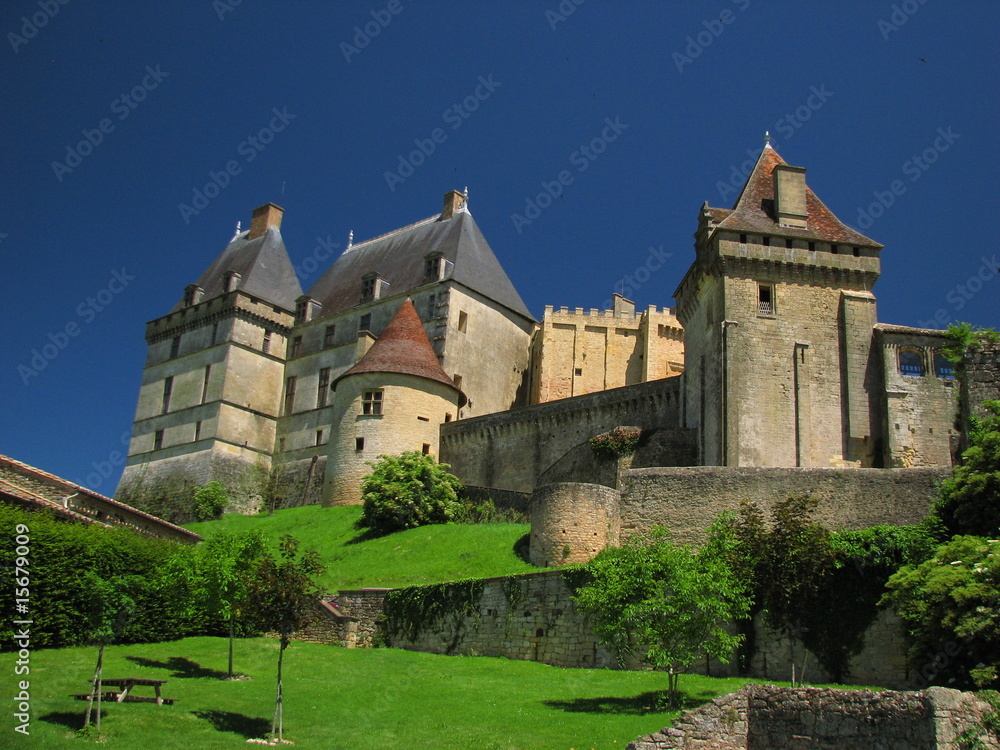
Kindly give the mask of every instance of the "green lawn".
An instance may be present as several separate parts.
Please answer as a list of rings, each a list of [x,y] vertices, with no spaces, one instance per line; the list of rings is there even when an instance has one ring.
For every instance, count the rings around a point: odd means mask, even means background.
[[[521,559],[514,553],[514,545],[530,530],[528,524],[453,524],[426,526],[375,539],[363,540],[354,523],[361,513],[361,506],[331,507],[308,506],[274,512],[273,516],[228,514],[218,521],[188,524],[187,528],[205,537],[219,530],[238,532],[256,528],[269,535],[275,544],[281,535],[289,533],[299,539],[304,547],[318,550],[328,570],[320,582],[330,590],[370,587],[392,587],[525,573],[540,570]]]
[[[323,750],[450,750],[619,750],[634,738],[665,726],[674,715],[654,708],[656,694],[665,687],[665,676],[657,673],[557,668],[535,663],[480,657],[452,657],[385,649],[346,649],[294,641],[285,654],[285,735],[299,748]],[[246,747],[245,741],[268,732],[273,705],[277,641],[260,638],[236,642],[236,669],[252,677],[249,681],[225,682],[227,640],[202,636],[173,642],[108,647],[103,676],[167,679],[162,695],[179,700],[172,706],[138,703],[104,705],[101,747],[135,750],[199,750]],[[96,660],[96,647],[35,651],[31,656],[31,735],[27,739],[14,732],[9,710],[0,746],[18,748],[77,748],[92,744],[72,736],[81,722],[87,703],[72,699],[69,694],[85,692]],[[746,680],[684,676],[680,685],[694,704],[740,688]],[[4,680],[0,698],[8,707],[14,694],[12,680]]]

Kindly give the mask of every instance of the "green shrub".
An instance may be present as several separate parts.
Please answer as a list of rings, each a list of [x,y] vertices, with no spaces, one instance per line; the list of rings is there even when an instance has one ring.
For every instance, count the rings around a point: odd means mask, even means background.
[[[377,462],[369,463],[374,469],[362,482],[363,512],[357,523],[358,528],[367,528],[373,533],[381,535],[429,524],[444,523],[455,520],[459,510],[458,493],[462,486],[458,479],[447,471],[448,464],[439,464],[430,456],[413,450],[396,456],[381,456]]]
[[[983,404],[987,411],[987,416],[974,422],[970,437],[971,446],[963,453],[963,464],[955,467],[953,476],[943,482],[934,511],[951,535],[994,535],[1000,532],[1000,401],[987,401]]]
[[[610,431],[596,436],[590,439],[590,445],[597,456],[611,458],[633,455],[641,443],[642,431],[639,427],[631,427],[619,426]]]
[[[229,498],[226,489],[222,483],[217,481],[212,481],[194,490],[192,513],[197,521],[207,521],[219,518],[229,503]]]

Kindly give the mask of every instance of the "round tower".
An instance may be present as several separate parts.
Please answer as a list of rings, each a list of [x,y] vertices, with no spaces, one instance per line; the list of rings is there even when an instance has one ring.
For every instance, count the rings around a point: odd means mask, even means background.
[[[466,397],[442,369],[411,300],[407,299],[379,337],[357,363],[334,381],[332,438],[328,455],[323,505],[361,504],[360,481],[372,470],[368,464],[382,455],[394,455],[406,451],[419,451],[434,456],[438,454],[440,424],[455,418]]]

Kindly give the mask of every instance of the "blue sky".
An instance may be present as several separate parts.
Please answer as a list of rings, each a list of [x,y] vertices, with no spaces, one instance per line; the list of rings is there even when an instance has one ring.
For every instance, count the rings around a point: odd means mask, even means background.
[[[165,314],[259,204],[272,200],[286,208],[282,232],[305,288],[319,276],[330,244],[344,245],[351,229],[359,241],[439,212],[444,191],[469,186],[470,209],[523,298],[537,318],[546,304],[600,308],[618,283],[642,306],[673,304],[672,293],[693,258],[692,235],[701,203],[729,207],[767,129],[786,162],[807,168],[807,183],[842,220],[885,245],[877,293],[881,321],[911,325],[951,319],[996,326],[1000,288],[992,226],[996,214],[999,4],[992,2],[768,2],[749,0],[674,3],[579,0],[528,2],[339,2],[203,0],[164,4],[8,0],[0,11],[3,134],[0,223],[5,341],[0,379],[0,451],[110,495],[116,486],[144,363],[144,323]]]

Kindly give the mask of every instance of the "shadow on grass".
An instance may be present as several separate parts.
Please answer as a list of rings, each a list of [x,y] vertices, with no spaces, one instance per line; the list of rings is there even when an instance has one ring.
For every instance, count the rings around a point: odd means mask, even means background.
[[[215,730],[222,732],[229,732],[239,734],[248,739],[253,739],[262,737],[271,730],[271,723],[268,719],[247,716],[243,714],[227,711],[211,710],[192,711],[192,715],[209,722]]]
[[[530,562],[529,557],[530,533],[526,533],[515,542],[513,546],[513,554],[524,562]]]
[[[694,708],[704,704],[707,700],[682,693],[679,700],[679,705],[673,708],[669,706],[667,691],[652,691],[629,697],[606,697],[543,701],[547,707],[573,713],[613,714],[642,715]]]
[[[126,659],[140,666],[173,670],[170,677],[183,678],[207,678],[224,679],[228,677],[228,672],[201,667],[198,663],[183,657],[171,657],[164,661],[160,661],[134,656],[125,656]]]
[[[75,712],[66,711],[56,712],[52,712],[36,717],[40,720],[50,724],[59,725],[66,727],[71,730],[75,731],[82,728],[86,709],[86,701],[80,701],[81,709]],[[91,717],[93,723],[96,719],[96,704],[92,710]],[[102,719],[107,718],[108,714],[102,707],[101,715]]]
[[[358,534],[354,537],[345,542],[345,545],[352,545],[381,538],[390,535],[391,532],[377,532],[371,529],[360,529]]]

